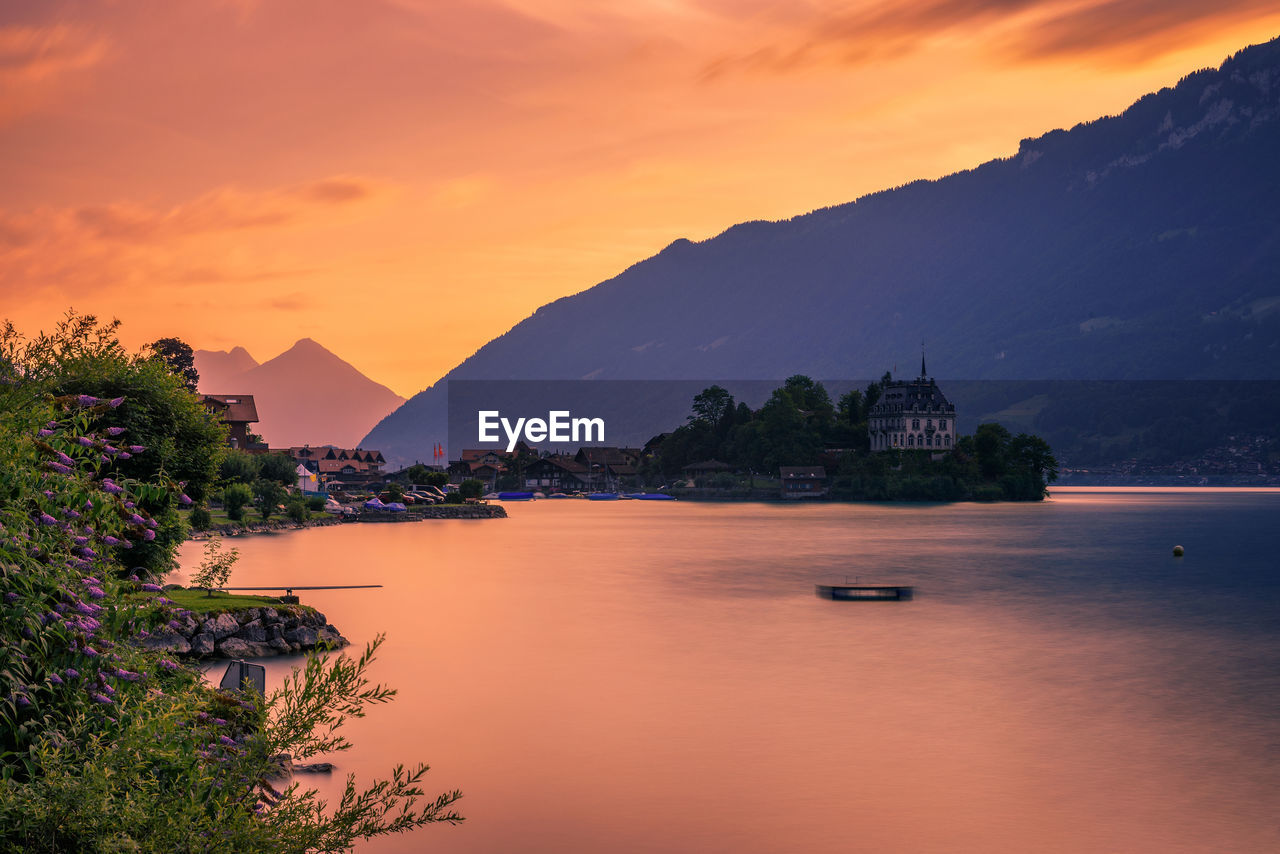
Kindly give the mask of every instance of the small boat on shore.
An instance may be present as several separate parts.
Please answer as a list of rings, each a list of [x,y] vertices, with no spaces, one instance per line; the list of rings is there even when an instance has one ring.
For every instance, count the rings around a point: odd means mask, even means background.
[[[817,584],[815,593],[821,598],[843,601],[905,601],[913,599],[914,591],[913,586],[889,585],[827,585]]]
[[[520,501],[533,500],[535,496],[533,492],[498,492],[497,499],[504,501]]]
[[[670,501],[677,500],[672,496],[661,493],[631,493],[622,497],[637,500]]]
[[[599,492],[595,493],[590,493],[586,495],[586,499],[594,501],[614,501],[619,499],[619,495],[617,493],[605,492]]]

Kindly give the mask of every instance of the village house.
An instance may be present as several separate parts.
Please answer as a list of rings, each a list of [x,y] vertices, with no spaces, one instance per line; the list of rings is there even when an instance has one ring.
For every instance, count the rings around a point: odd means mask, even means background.
[[[734,467],[726,463],[713,459],[684,466],[682,471],[687,480],[691,480],[700,485],[709,485],[712,478],[721,474],[733,474]]]
[[[316,475],[320,488],[370,485],[381,482],[385,476],[382,470],[386,459],[379,450],[347,449],[331,446],[292,446],[286,450],[295,463]]]
[[[820,466],[780,466],[781,496],[785,499],[813,499],[826,497],[827,492],[827,478],[825,468]]]
[[[525,489],[555,492],[574,492],[589,489],[589,470],[571,455],[550,455],[529,463],[524,469],[524,485]]]
[[[204,394],[200,396],[201,402],[211,413],[228,425],[228,443],[230,447],[256,453],[265,453],[268,449],[266,444],[255,440],[248,426],[259,421],[253,395],[219,394]]]
[[[591,489],[604,489],[615,488],[626,479],[634,479],[637,473],[636,466],[640,452],[636,449],[626,449],[614,447],[582,447],[574,458],[579,465],[583,466]]]
[[[884,387],[881,397],[872,407],[868,415],[868,429],[870,436],[870,447],[873,452],[892,450],[920,450],[948,451],[953,447],[956,435],[956,411],[954,405],[947,401],[933,378],[927,377],[923,354],[920,377],[910,381],[891,381]]]

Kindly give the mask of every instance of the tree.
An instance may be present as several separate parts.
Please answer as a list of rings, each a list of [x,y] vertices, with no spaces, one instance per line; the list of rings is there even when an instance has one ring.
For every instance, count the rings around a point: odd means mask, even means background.
[[[694,397],[692,407],[693,414],[688,417],[689,421],[700,421],[712,426],[718,425],[722,421],[726,414],[732,412],[734,407],[734,399],[728,391],[719,385],[712,385]]]
[[[258,459],[258,477],[272,480],[286,487],[296,485],[298,478],[296,471],[297,463],[287,454],[281,453],[254,454]]]
[[[219,476],[223,483],[237,483],[252,484],[259,476],[259,455],[228,447],[223,449],[219,463]]]
[[[239,556],[238,549],[233,548],[228,552],[222,551],[221,537],[213,536],[204,544],[204,557],[196,572],[192,575],[191,580],[194,586],[206,588],[210,596],[213,589],[224,587]]]
[[[276,481],[260,477],[254,484],[253,493],[258,503],[258,509],[264,521],[269,520],[270,516],[277,511],[279,505],[287,496],[285,489]]]
[[[194,354],[192,348],[184,342],[176,338],[163,338],[147,345],[156,358],[160,359],[168,366],[170,371],[180,378],[191,392],[196,392],[200,376],[194,366]]]
[[[979,426],[974,435],[974,449],[982,476],[988,480],[997,479],[1005,472],[1007,465],[1007,449],[1010,438],[1010,432],[998,423],[986,423]]]
[[[483,481],[478,479],[471,478],[462,481],[458,491],[463,499],[469,499],[478,498],[483,495],[485,485]]]
[[[244,508],[253,501],[253,494],[249,486],[243,483],[236,482],[228,485],[223,491],[223,504],[229,518],[235,521],[242,521]]]

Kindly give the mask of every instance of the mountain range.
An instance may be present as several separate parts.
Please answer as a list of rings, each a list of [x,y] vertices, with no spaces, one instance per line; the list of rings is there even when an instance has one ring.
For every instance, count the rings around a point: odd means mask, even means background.
[[[310,338],[303,338],[283,353],[259,365],[243,346],[227,351],[195,350],[195,366],[200,375],[199,390],[207,394],[253,394],[260,421],[252,427],[273,447],[331,444],[343,447],[362,447],[360,440],[379,419],[405,402],[405,398],[364,376],[361,372]]]
[[[450,379],[776,379],[800,372],[815,377],[877,376],[899,364],[906,374],[926,342],[931,372],[942,379],[1280,379],[1280,103],[1280,40],[1244,49],[1216,68],[1193,72],[1175,86],[1144,96],[1122,113],[1022,141],[1015,154],[936,180],[923,180],[782,221],[742,223],[705,242],[675,241],[660,253],[581,293],[552,302],[488,344],[378,424],[362,442],[399,461],[418,459],[445,433],[446,384]]]

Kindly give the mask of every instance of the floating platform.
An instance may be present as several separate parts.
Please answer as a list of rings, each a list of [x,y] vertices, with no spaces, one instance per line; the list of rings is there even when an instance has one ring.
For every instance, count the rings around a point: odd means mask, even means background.
[[[913,586],[887,585],[827,585],[817,584],[816,595],[826,599],[854,601],[906,601],[914,598],[914,590]]]

